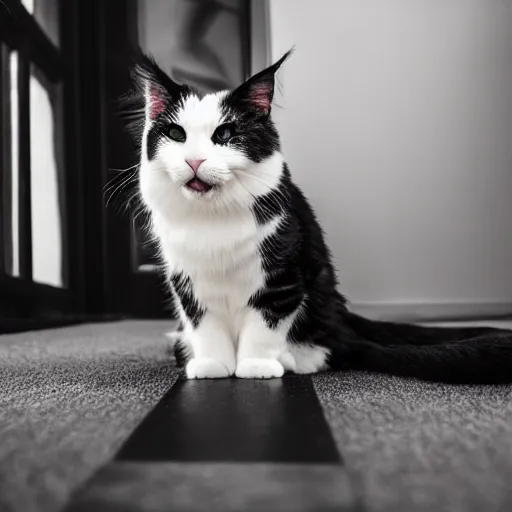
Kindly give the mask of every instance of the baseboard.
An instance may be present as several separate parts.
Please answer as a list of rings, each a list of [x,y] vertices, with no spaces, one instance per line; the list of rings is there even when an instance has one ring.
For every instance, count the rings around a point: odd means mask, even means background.
[[[47,329],[52,329],[88,323],[102,323],[119,321],[125,318],[121,315],[64,315],[60,316],[56,316],[29,318],[0,318],[0,335]]]
[[[351,303],[350,310],[365,317],[378,320],[388,320],[412,322],[449,321],[484,319],[512,318],[512,301],[447,302],[418,303],[378,302],[359,302]]]

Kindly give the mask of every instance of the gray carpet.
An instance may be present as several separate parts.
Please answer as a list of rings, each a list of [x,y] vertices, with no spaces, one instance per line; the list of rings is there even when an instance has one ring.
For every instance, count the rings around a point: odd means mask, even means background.
[[[344,374],[315,376],[314,384],[339,448],[344,457],[347,467],[358,487],[358,495],[362,498],[365,510],[379,512],[388,511],[506,512],[512,510],[512,386],[454,386],[434,384],[386,376],[353,372]]]
[[[71,493],[112,457],[120,445],[175,381],[177,374],[169,360],[167,352],[169,342],[162,337],[162,331],[170,326],[168,322],[125,322],[112,324],[92,325],[0,336],[0,511],[43,512],[59,510],[66,502]]]
[[[318,375],[313,378],[314,385],[338,446],[345,459],[352,481],[356,482],[357,494],[366,510],[374,512],[444,511],[455,512],[507,512],[512,510],[512,386],[460,386],[429,383],[408,379],[360,372],[351,372],[337,375]],[[481,321],[464,323],[450,322],[428,324],[448,327],[467,326],[492,326],[504,329],[512,329],[512,321]]]
[[[108,464],[117,449],[175,381],[177,374],[168,355],[169,342],[161,335],[170,327],[168,322],[123,322],[114,324],[90,325],[0,337],[0,510],[18,512],[60,511],[72,494],[80,490],[91,476],[115,472],[113,479],[120,485],[111,492],[124,492],[119,473],[137,471],[141,468]],[[495,512],[512,510],[512,386],[448,386],[362,373],[323,374],[313,378],[315,387],[345,464],[346,475],[327,469],[329,488],[340,487],[339,505],[362,503],[365,510],[398,512],[405,511]],[[282,473],[288,489],[300,488],[301,468],[269,468],[264,465],[250,469],[256,479],[253,490],[266,481],[277,495],[280,487],[272,486]],[[208,472],[229,487],[232,478],[242,478],[236,466],[220,468],[196,465],[187,481]],[[176,475],[180,471],[171,464],[163,464],[144,473],[149,486],[158,486],[162,477],[159,470]],[[141,507],[132,510],[160,510],[151,495],[136,492]],[[311,476],[304,478],[304,491],[322,472],[310,467]],[[189,484],[178,487],[184,500],[193,490]]]

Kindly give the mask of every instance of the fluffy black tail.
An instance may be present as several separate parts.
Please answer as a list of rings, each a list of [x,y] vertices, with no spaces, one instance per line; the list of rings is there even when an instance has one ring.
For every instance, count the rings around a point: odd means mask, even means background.
[[[333,356],[332,368],[364,370],[418,378],[425,380],[450,383],[481,384],[499,384],[512,382],[512,331],[487,328],[438,328],[369,320],[348,312],[344,317],[344,327],[354,334],[353,340],[342,345]]]

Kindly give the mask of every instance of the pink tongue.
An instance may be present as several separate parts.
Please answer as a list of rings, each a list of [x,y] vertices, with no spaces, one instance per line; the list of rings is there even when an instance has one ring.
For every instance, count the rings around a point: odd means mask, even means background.
[[[198,179],[192,179],[188,184],[189,187],[197,191],[201,192],[207,190],[207,185],[203,182]]]

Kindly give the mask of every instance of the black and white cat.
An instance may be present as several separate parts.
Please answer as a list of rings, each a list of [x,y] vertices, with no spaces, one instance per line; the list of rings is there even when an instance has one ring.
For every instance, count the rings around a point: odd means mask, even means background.
[[[180,321],[177,349],[178,360],[184,364],[188,378],[280,378],[285,372],[312,373],[327,369],[360,369],[448,382],[512,382],[512,333],[491,329],[439,329],[366,320],[348,311],[345,298],[337,290],[337,281],[323,233],[306,198],[293,181],[280,149],[279,135],[271,117],[275,74],[289,54],[235,89],[201,97],[189,87],[175,83],[151,58],[143,57],[134,74],[144,104],[141,135],[140,194],[150,215],[152,231],[157,240]]]

